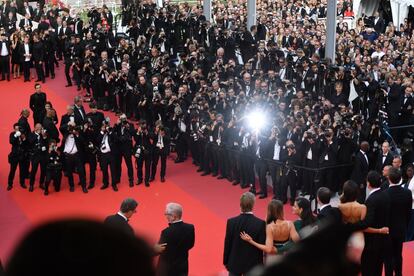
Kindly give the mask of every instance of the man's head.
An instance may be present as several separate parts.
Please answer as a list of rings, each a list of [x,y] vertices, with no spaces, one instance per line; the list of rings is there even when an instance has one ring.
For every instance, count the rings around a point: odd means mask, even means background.
[[[397,168],[393,167],[392,166],[389,170],[388,179],[391,185],[392,184],[399,184],[401,180],[402,174],[401,175],[401,170]]]
[[[171,202],[166,205],[165,215],[169,223],[174,223],[172,222],[180,221],[182,217],[183,209],[181,205],[180,204]]]
[[[367,141],[363,141],[362,143],[361,141],[360,148],[360,149],[366,153],[369,151],[369,143]]]
[[[129,219],[135,212],[136,214],[136,209],[138,205],[138,203],[135,199],[131,198],[127,198],[123,200],[121,204],[120,211],[123,215]]]
[[[253,193],[249,192],[244,192],[240,199],[240,204],[241,212],[245,213],[246,212],[252,212],[255,202],[255,197]]]
[[[74,104],[79,107],[82,106],[82,97],[80,96],[76,96],[74,99]]]
[[[381,183],[381,177],[379,173],[375,171],[370,171],[368,174],[366,179],[368,187],[371,189],[375,189],[380,187]]]
[[[36,83],[34,87],[35,88],[35,92],[39,93],[40,91],[41,93],[41,85],[38,83]]]
[[[389,142],[385,141],[387,142],[383,142],[382,147],[383,154],[387,154],[389,151]]]
[[[320,187],[317,192],[317,198],[319,203],[325,205],[330,203],[331,195],[331,191],[326,187]]]
[[[402,161],[400,156],[395,156],[393,159],[392,166],[393,168],[400,169],[402,164]]]
[[[385,165],[382,171],[382,175],[385,177],[388,177],[390,168],[392,167],[391,165],[387,165],[386,167]]]

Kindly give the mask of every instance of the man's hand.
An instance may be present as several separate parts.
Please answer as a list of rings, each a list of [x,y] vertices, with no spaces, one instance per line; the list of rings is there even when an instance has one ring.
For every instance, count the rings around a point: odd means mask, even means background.
[[[166,248],[167,244],[168,243],[165,243],[161,244],[155,244],[154,247],[154,251],[158,254],[160,254],[164,252]]]

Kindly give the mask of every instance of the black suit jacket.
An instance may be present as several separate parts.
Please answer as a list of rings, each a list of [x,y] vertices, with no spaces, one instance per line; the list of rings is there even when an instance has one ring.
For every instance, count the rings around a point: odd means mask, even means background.
[[[379,172],[382,172],[382,170],[385,166],[390,165],[392,165],[393,157],[394,156],[390,153],[392,152],[388,152],[384,161],[383,163],[383,155],[382,151],[378,154],[375,166],[375,170]]]
[[[383,192],[385,192],[388,194],[390,201],[391,208],[390,209],[390,219],[389,223],[390,233],[390,237],[394,239],[398,239],[402,241],[405,239],[408,225],[411,217],[412,201],[412,193],[409,189],[405,189],[400,185],[396,186],[391,186]]]
[[[365,180],[367,175],[369,171],[369,165],[366,160],[363,154],[359,151],[356,156],[353,170],[351,176],[351,180],[355,181],[358,185],[363,184],[365,185]]]
[[[86,120],[86,115],[87,115],[83,106],[79,107],[78,108],[75,104],[74,106],[74,111],[75,123],[80,126],[84,124]],[[82,115],[81,113],[82,111]]]
[[[266,225],[264,221],[251,214],[240,214],[238,217],[230,218],[227,222],[224,249],[223,263],[229,272],[236,274],[244,274],[246,273],[256,266],[263,264],[263,252],[240,238],[240,232],[244,231],[251,236],[253,240],[261,244],[264,244],[266,239]]]
[[[113,228],[123,232],[128,235],[134,236],[134,231],[132,227],[129,224],[127,220],[125,220],[125,218],[118,214],[114,214],[116,215],[111,215],[107,217],[104,221],[104,225],[105,224]]]
[[[320,211],[317,216],[318,220],[322,221],[326,219],[336,222],[340,222],[341,220],[341,214],[338,208],[333,207],[330,205],[329,205],[320,210]]]
[[[159,275],[164,276],[181,276],[188,275],[188,251],[194,246],[195,240],[195,233],[194,226],[190,224],[181,221],[171,224],[161,232],[161,234],[159,242],[160,244],[167,243],[165,251],[161,254],[159,259],[158,266]]]

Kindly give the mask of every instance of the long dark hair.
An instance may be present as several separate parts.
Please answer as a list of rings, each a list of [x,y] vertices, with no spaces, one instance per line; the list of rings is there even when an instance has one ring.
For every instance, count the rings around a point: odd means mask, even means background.
[[[266,223],[269,224],[272,222],[276,221],[278,219],[284,219],[283,204],[280,200],[274,200],[274,199],[270,201],[267,208],[267,214]]]
[[[355,201],[358,197],[359,192],[358,185],[354,182],[355,181],[349,180],[345,182],[343,186],[343,192],[341,196],[340,197],[340,202],[343,203],[351,202]]]
[[[311,208],[311,204],[309,200],[303,197],[299,197],[296,199],[296,203],[298,207],[298,208],[302,209],[302,212],[300,214],[300,218],[302,221],[302,227],[313,224],[316,220],[316,219],[312,212]]]

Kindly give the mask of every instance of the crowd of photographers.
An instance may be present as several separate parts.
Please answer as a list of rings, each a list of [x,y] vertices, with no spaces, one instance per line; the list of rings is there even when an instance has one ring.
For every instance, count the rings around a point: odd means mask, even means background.
[[[274,195],[286,203],[290,196],[292,204],[298,190],[305,194],[314,194],[318,186],[325,186],[338,193],[346,179],[351,178],[361,186],[361,192],[365,192],[365,177],[369,169],[381,171],[389,164],[405,168],[414,161],[410,128],[392,129],[392,127],[411,124],[414,103],[412,97],[413,81],[411,76],[414,45],[411,24],[407,19],[398,30],[391,24],[387,25],[377,12],[373,17],[358,20],[354,30],[340,19],[337,28],[337,47],[335,64],[324,58],[326,35],[326,1],[258,1],[257,12],[258,22],[249,31],[246,27],[246,1],[214,2],[212,22],[207,21],[198,5],[165,3],[162,9],[150,1],[126,1],[122,7],[122,25],[126,26],[126,35],[114,34],[114,16],[108,8],[91,8],[88,22],[55,7],[41,15],[38,29],[31,31],[5,29],[3,46],[17,39],[22,53],[26,52],[25,43],[30,44],[31,55],[24,55],[24,62],[34,62],[39,82],[63,58],[68,87],[74,82],[92,100],[90,113],[81,110],[79,98],[62,118],[58,132],[55,126],[57,120],[52,108],[45,109],[46,99],[42,99],[32,109],[36,125],[34,133],[30,131],[25,110],[10,137],[13,149],[9,159],[12,169],[8,180],[11,189],[16,168],[20,166],[20,185],[30,175],[30,189],[33,190],[34,178],[39,164],[46,184],[59,175],[45,156],[50,155],[59,140],[59,130],[63,137],[60,148],[62,163],[73,191],[73,172],[78,172],[83,190],[87,192],[84,164],[90,165],[90,187],[94,186],[97,159],[103,171],[104,187],[109,186],[108,173],[110,169],[114,190],[120,181],[122,159],[126,161],[130,186],[135,184],[132,160],[135,154],[138,165],[137,178],[147,184],[153,179],[159,158],[161,158],[161,178],[165,178],[165,159],[170,149],[176,152],[176,163],[183,162],[190,155],[202,176],[211,175],[256,192],[256,174],[260,188],[260,198],[267,197],[267,181],[270,174]],[[113,127],[98,110],[118,112],[120,120]],[[338,14],[343,14],[352,3],[340,1]],[[36,61],[35,49],[44,51],[43,62]],[[13,152],[26,151],[26,158],[14,158]],[[15,49],[11,45],[9,49],[12,56]],[[292,195],[286,195],[288,186]],[[70,151],[74,145],[76,152]]]

